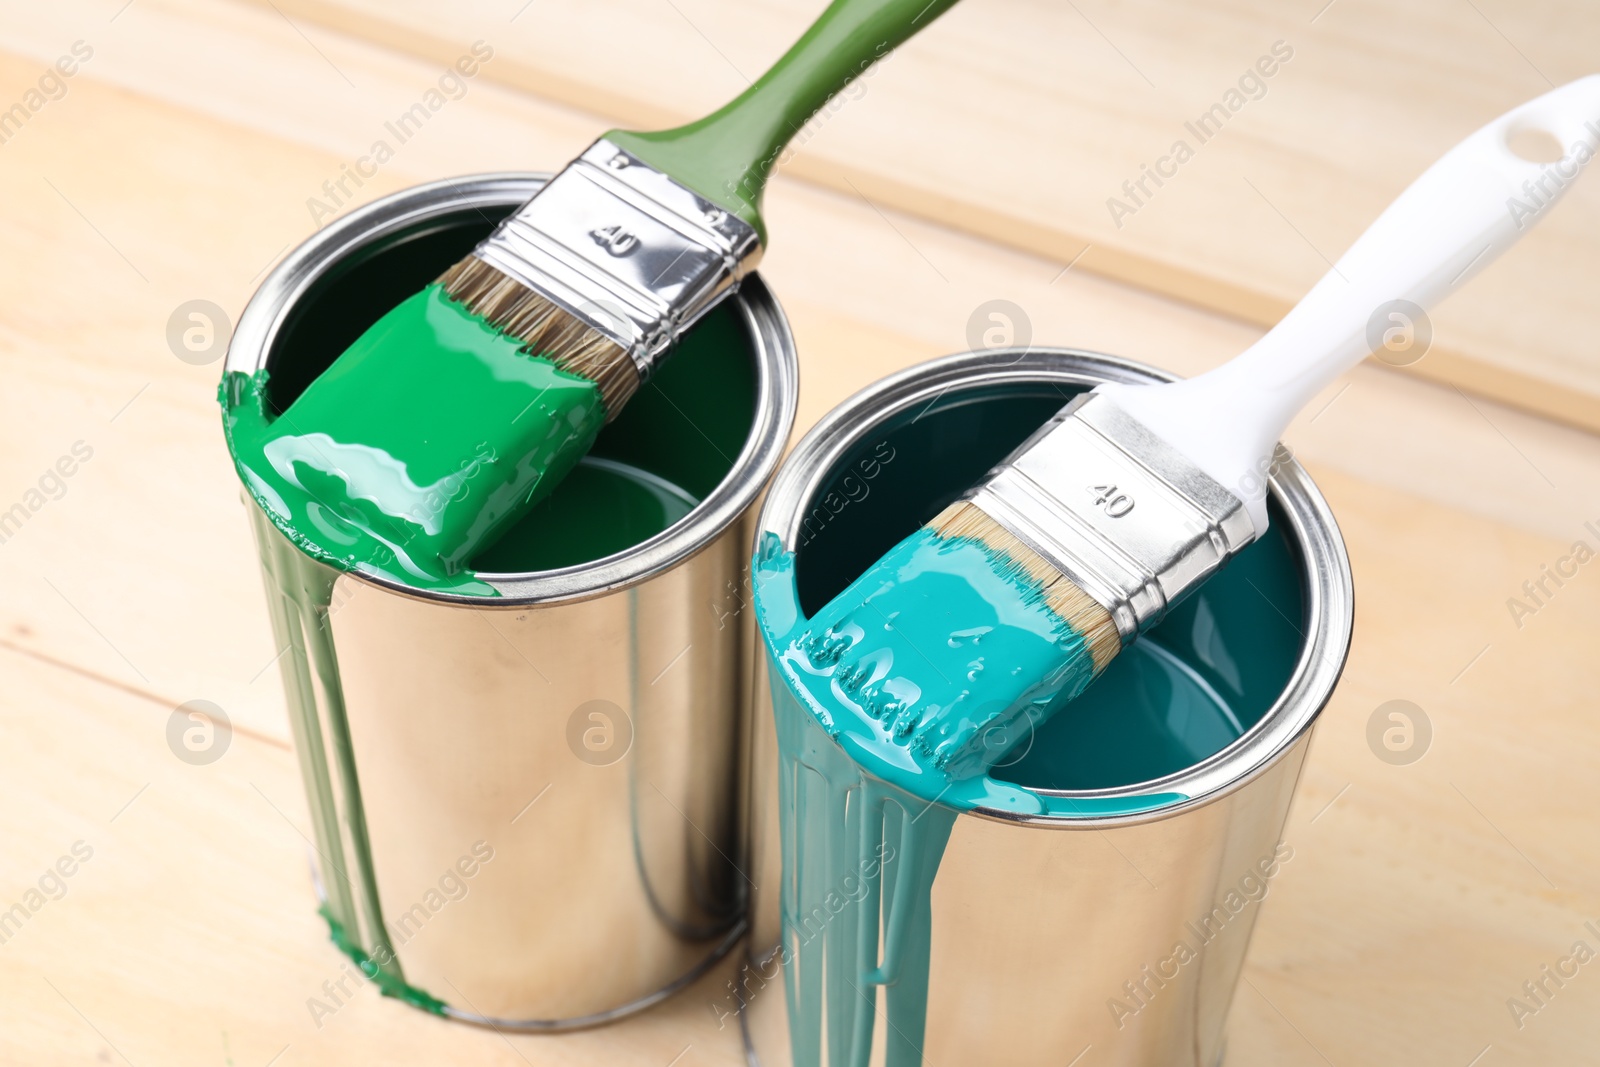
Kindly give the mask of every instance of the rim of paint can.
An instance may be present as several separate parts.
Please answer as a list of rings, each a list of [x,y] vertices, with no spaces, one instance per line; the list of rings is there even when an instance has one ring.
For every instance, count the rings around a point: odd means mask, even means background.
[[[1084,790],[1030,789],[1043,796],[1080,799],[1134,798],[1176,793],[1185,799],[1135,812],[1113,815],[1027,815],[980,806],[966,813],[991,820],[1062,829],[1087,829],[1154,821],[1218,800],[1263,774],[1310,729],[1335,688],[1348,654],[1353,624],[1354,589],[1347,552],[1330,507],[1308,474],[1291,456],[1278,463],[1268,485],[1272,497],[1281,507],[1288,532],[1298,552],[1305,605],[1306,636],[1288,682],[1257,723],[1212,756],[1166,776],[1111,788]],[[768,532],[777,535],[785,550],[792,552],[813,499],[851,448],[905,412],[930,407],[949,392],[1034,382],[1088,388],[1106,382],[1142,384],[1175,380],[1175,374],[1120,357],[1078,349],[1032,346],[958,353],[910,367],[861,390],[837,406],[804,436],[777,474],[758,517],[756,543]]]
[[[680,521],[656,535],[613,555],[578,565],[544,571],[507,573],[481,572],[477,575],[501,594],[495,598],[419,589],[383,576],[345,570],[347,577],[413,598],[485,609],[526,607],[592,599],[644,582],[690,559],[733,525],[759,496],[779,462],[793,426],[798,395],[798,361],[793,336],[783,311],[759,275],[751,274],[728,300],[739,314],[751,345],[755,371],[754,411],[745,443],[718,485]],[[223,371],[252,375],[266,366],[276,342],[300,302],[331,272],[396,242],[454,225],[452,220],[470,211],[510,209],[528,200],[550,180],[550,174],[510,172],[440,180],[393,193],[328,224],[288,254],[264,280],[243,311],[228,348]]]

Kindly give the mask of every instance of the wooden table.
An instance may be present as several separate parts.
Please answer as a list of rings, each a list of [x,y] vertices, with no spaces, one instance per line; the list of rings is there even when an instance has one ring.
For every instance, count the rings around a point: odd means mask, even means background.
[[[519,1039],[442,1023],[364,989],[318,1026],[306,1005],[342,967],[311,904],[304,811],[252,549],[213,401],[219,366],[183,363],[167,344],[168,318],[186,300],[210,299],[235,317],[269,266],[314,229],[313,200],[479,38],[496,58],[338,209],[443,174],[556,167],[616,121],[692,113],[769,59],[818,3],[623,2],[423,4],[77,0],[53,5],[5,4],[0,110],[22,100],[59,56],[92,51],[0,145],[0,515],[20,503],[26,514],[0,534],[0,911],[25,902],[30,917],[0,945],[0,1062],[23,1064],[739,1064],[737,1035],[713,1022],[727,968],[638,1019],[587,1034]],[[1586,564],[1535,612],[1516,620],[1506,603],[1581,540],[1600,549],[1600,440],[1568,424],[1591,425],[1599,185],[1587,185],[1527,244],[1436,315],[1442,346],[1409,375],[1365,365],[1314,402],[1287,438],[1336,507],[1356,569],[1359,616],[1349,670],[1322,723],[1286,835],[1296,848],[1263,913],[1231,1020],[1230,1065],[1600,1063],[1600,963],[1587,964],[1519,1027],[1506,1003],[1599,925],[1600,563]],[[803,356],[802,427],[872,378],[966,344],[973,310],[998,297],[1025,308],[1035,341],[1099,348],[1193,374],[1236,353],[1325,267],[1368,218],[1441,148],[1545,83],[1582,74],[1600,42],[1595,15],[1575,3],[1421,5],[1386,37],[1384,6],[1353,0],[1294,13],[1297,62],[1243,120],[1255,122],[1124,239],[1093,229],[1093,213],[1145,145],[1134,136],[1204,102],[1280,34],[1267,4],[1139,5],[971,0],[893,61],[798,153],[770,191],[767,276],[792,318]],[[192,698],[216,702],[237,728],[225,758],[200,768],[174,759],[164,735],[173,707]],[[1413,700],[1432,721],[1432,747],[1418,763],[1390,766],[1367,747],[1367,718],[1389,699]],[[628,56],[697,48],[681,66],[593,62],[548,42],[557,33]],[[1251,178],[1300,229],[1240,215],[1239,177]],[[1014,138],[1005,143],[908,136],[943,112],[955,130]],[[1027,128],[1007,118],[1020,95],[1046,101]],[[1110,250],[1066,269],[1084,242]],[[1294,126],[1315,112],[1331,141]],[[1053,40],[1065,63],[1033,66]],[[1338,151],[1370,136],[1368,161]],[[901,138],[869,144],[889,121]]]

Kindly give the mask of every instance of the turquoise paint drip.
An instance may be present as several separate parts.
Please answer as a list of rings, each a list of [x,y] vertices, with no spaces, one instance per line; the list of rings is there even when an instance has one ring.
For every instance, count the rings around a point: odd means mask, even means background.
[[[904,760],[893,762],[875,720],[838,705],[827,679],[798,669],[791,646],[841,591],[913,528],[914,516],[933,516],[949,501],[952,488],[974,484],[1062,405],[1062,391],[1024,383],[1000,393],[957,389],[875,440],[858,442],[817,487],[797,534],[799,563],[775,534],[764,535],[753,563],[754,607],[765,644],[778,741],[779,813],[784,854],[780,952],[790,990],[789,1025],[796,1067],[816,1067],[823,1051],[838,1049],[861,1057],[875,1025],[884,1043],[917,1047],[925,1034],[930,961],[939,949],[928,926],[932,912],[901,911],[902,932],[886,931],[882,901],[899,893],[928,900],[948,837],[928,830],[923,865],[906,864],[896,850],[876,885],[861,879],[863,836],[900,851],[905,830],[895,819],[902,810],[922,811],[935,795],[939,805],[912,817],[911,833],[935,820],[953,826],[956,813],[976,807],[1066,821],[1166,810],[1190,799],[1179,792],[1137,788],[1183,771],[1223,750],[1268,714],[1290,680],[1305,640],[1303,574],[1286,516],[1276,515],[1267,534],[1117,657],[1079,697],[1049,710],[1039,728],[987,771],[957,783],[907,772]],[[807,939],[806,917],[829,913],[829,892],[838,908],[860,909],[856,926],[832,924],[843,944],[831,958],[850,962],[830,970],[822,934]],[[902,956],[894,982],[875,987],[868,963],[881,927]],[[926,457],[925,463],[896,463],[893,478],[876,478],[880,467],[896,454]],[[861,829],[858,815],[882,799],[884,815]],[[877,998],[877,1022],[863,1015],[864,990]],[[905,1065],[919,1062],[907,1052],[894,1052]],[[912,874],[909,883],[890,883],[901,871]],[[834,888],[854,873],[846,892]]]
[[[907,707],[921,707],[889,671],[898,656],[910,671],[924,654],[948,683],[936,695],[965,709],[960,718],[984,725],[1040,722],[1089,683],[1086,651],[1078,669],[1059,670],[1060,656],[1082,645],[1015,585],[1005,586],[971,543],[913,535],[884,558],[899,579],[899,595],[874,605],[884,594],[881,577],[858,581],[809,621],[800,611],[792,555],[771,533],[764,535],[753,564],[757,619],[767,645],[779,756],[779,800],[783,863],[780,954],[785,976],[794,1067],[866,1067],[881,1013],[888,1067],[919,1067],[925,1030],[932,945],[931,891],[957,816],[975,807],[1050,816],[1113,816],[1165,807],[1188,799],[1173,792],[1106,798],[1051,797],[982,772],[958,779],[937,764],[938,745],[915,753],[893,736]],[[971,686],[989,670],[1004,670],[1012,657],[1051,680],[1011,683],[1024,695],[997,708],[970,698]],[[969,630],[980,605],[988,603],[988,644],[977,657],[965,631],[939,643],[929,639],[955,613]],[[853,625],[862,632],[851,645],[861,655],[831,655],[828,635]],[[869,646],[865,621],[885,607],[900,618],[877,619]],[[974,584],[951,586],[941,575],[971,575]],[[959,612],[938,598],[953,597]]]
[[[891,1024],[885,1031],[888,1067],[919,1067],[925,1026],[931,939],[931,886],[958,812],[919,798],[864,773],[801,706],[786,686],[774,685],[777,722],[781,768],[779,781],[784,879],[780,893],[783,962],[794,1067],[866,1067],[871,1055],[880,987]]]

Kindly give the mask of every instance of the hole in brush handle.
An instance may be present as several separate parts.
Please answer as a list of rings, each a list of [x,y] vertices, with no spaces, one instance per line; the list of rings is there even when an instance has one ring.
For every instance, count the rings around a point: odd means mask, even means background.
[[[1506,146],[1513,155],[1526,162],[1538,164],[1557,163],[1565,158],[1566,150],[1554,132],[1538,126],[1516,126],[1507,131],[1505,139]]]

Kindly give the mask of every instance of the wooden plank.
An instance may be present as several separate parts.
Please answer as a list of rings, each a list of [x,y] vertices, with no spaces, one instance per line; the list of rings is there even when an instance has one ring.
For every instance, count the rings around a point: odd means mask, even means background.
[[[1365,0],[1287,5],[1250,0],[1147,0],[1050,5],[1024,0],[976,0],[959,6],[887,61],[816,128],[781,167],[781,175],[864,197],[1043,256],[1264,325],[1276,321],[1400,190],[1458,139],[1519,102],[1590,71],[1600,36],[1600,10],[1573,0],[1473,3],[1431,0],[1398,8]],[[650,128],[699,116],[736,93],[792,40],[821,6],[821,1],[587,0],[510,7],[495,0],[470,0],[443,8],[422,0],[273,0],[283,14],[446,63],[474,38],[489,42],[498,56],[486,76],[539,96],[596,112],[612,123]],[[1600,361],[1587,341],[1600,325],[1600,311],[1572,281],[1600,268],[1600,190],[1582,183],[1550,220],[1437,315],[1434,350],[1408,371],[1590,428],[1600,427]],[[1226,96],[1277,43],[1293,57],[1233,99]],[[1195,154],[1160,187],[1141,177],[1182,140]],[[1190,127],[1223,100],[1240,106],[1214,136]]]
[[[140,0],[112,24],[110,5],[17,10],[0,61],[0,99],[15,97],[75,38],[93,35],[96,54],[69,88],[0,149],[0,270],[9,295],[0,314],[0,508],[21,499],[79,438],[96,451],[0,550],[0,796],[0,904],[10,905],[77,839],[97,854],[14,943],[0,985],[20,1024],[0,1033],[0,1060],[29,1063],[125,1053],[133,1062],[265,1062],[288,1043],[280,1063],[632,1063],[735,1064],[738,1050],[707,1009],[726,975],[714,976],[640,1019],[590,1034],[513,1040],[436,1022],[366,990],[317,1030],[304,1003],[341,967],[309,907],[298,790],[250,546],[211,399],[218,366],[187,366],[166,348],[166,319],[181,301],[204,296],[235,315],[267,263],[313,227],[306,202],[438,75],[438,64],[287,21],[268,9],[185,0]],[[1576,1062],[1594,1045],[1599,989],[1579,978],[1518,1031],[1504,1003],[1600,915],[1600,860],[1582,846],[1598,789],[1578,755],[1595,747],[1597,590],[1587,566],[1519,628],[1505,604],[1600,519],[1600,442],[1590,436],[1419,380],[1363,367],[1305,413],[1289,439],[1331,497],[1352,550],[1360,612],[1352,663],[1319,733],[1288,835],[1298,854],[1275,885],[1235,1008],[1230,1064],[1465,1062]],[[1229,356],[1257,336],[1253,327],[841,193],[785,182],[769,208],[779,242],[764,271],[792,317],[803,355],[802,426],[877,376],[964,346],[974,313],[998,296],[1022,307],[1036,342],[1076,341],[1192,373]],[[423,179],[570,155],[601,127],[600,119],[483,82],[449,105],[360,194],[362,200]],[[195,697],[218,701],[244,729],[225,758],[207,769],[179,764],[162,740],[171,707]],[[1419,703],[1435,723],[1434,749],[1409,768],[1385,765],[1366,747],[1367,716],[1394,697]]]
[[[1358,582],[1356,639],[1344,679],[1320,725],[1285,837],[1297,849],[1264,911],[1232,1016],[1229,1064],[1311,1065],[1377,1063],[1533,1065],[1588,1062],[1600,1029],[1600,983],[1572,980],[1520,1026],[1506,1004],[1514,996],[1530,1004],[1523,987],[1584,941],[1594,950],[1600,941],[1584,924],[1600,920],[1600,869],[1581,842],[1593,839],[1592,813],[1600,788],[1580,756],[1595,735],[1591,643],[1598,635],[1594,585],[1569,586],[1518,629],[1503,605],[1506,597],[1569,549],[1563,541],[1523,537],[1413,498],[1321,470],[1319,480],[1341,517]],[[1376,758],[1367,738],[1368,720],[1383,703],[1398,699],[1414,702],[1431,721],[1432,742],[1419,762],[1397,767]]]

